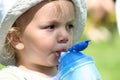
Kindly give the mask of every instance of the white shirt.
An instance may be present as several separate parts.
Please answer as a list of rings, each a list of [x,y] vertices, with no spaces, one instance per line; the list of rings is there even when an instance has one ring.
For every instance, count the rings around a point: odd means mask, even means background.
[[[0,71],[0,80],[58,80],[58,78],[59,77],[55,76],[51,78],[46,78],[42,76],[40,76],[37,74],[30,72],[31,73],[27,72],[26,72],[14,66],[10,66],[6,68],[4,68],[1,70]]]

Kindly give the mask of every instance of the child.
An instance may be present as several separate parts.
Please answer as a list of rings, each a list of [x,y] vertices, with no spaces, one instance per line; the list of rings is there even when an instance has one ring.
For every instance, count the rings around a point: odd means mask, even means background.
[[[7,66],[7,67],[2,69],[0,72],[0,80],[56,80],[58,79],[57,74],[57,70],[58,60],[60,56],[61,52],[65,51],[66,49],[78,40],[81,35],[82,31],[83,33],[83,28],[85,24],[86,16],[86,12],[85,1],[83,0],[17,0],[15,4],[7,12],[2,20],[0,28],[0,47],[1,51],[0,58],[0,63]],[[4,45],[3,47],[1,46]]]

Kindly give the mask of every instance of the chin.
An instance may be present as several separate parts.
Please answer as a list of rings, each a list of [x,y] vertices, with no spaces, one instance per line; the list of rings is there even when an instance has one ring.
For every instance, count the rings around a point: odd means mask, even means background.
[[[53,62],[52,62],[50,66],[53,67],[58,66],[59,62],[57,61]]]

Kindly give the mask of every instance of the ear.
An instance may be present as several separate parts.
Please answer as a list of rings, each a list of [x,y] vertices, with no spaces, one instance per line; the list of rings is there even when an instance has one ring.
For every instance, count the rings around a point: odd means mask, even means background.
[[[17,43],[19,44],[15,45],[15,48],[18,50],[23,50],[24,48],[24,44],[22,43]]]
[[[24,44],[21,42],[20,37],[17,33],[18,32],[12,31],[14,32],[8,33],[7,38],[12,46],[17,50],[23,50],[24,48]]]

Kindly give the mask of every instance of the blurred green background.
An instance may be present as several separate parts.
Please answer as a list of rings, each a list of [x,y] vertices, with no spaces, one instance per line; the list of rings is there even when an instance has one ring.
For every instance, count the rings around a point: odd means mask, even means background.
[[[87,49],[83,51],[86,54],[90,56],[92,56],[95,61],[95,63],[101,75],[103,80],[120,80],[120,71],[119,73],[120,69],[120,35],[118,35],[118,33],[116,21],[116,17],[114,12],[108,14],[104,17],[98,20],[92,20],[96,17],[95,16],[90,14],[92,13],[88,11],[88,17],[85,30],[83,34],[81,39],[79,40],[82,41],[88,39],[92,40],[89,45]],[[93,16],[94,16],[94,18],[90,17]],[[104,29],[101,29],[102,28]],[[106,35],[107,34],[109,35]]]
[[[120,71],[119,73],[120,69],[120,47],[119,49],[120,45],[120,38],[116,36],[112,41],[105,42],[101,42],[97,43],[91,41],[88,47],[84,52],[86,54],[90,56],[92,56],[95,61],[95,63],[101,75],[103,80],[120,80]]]

